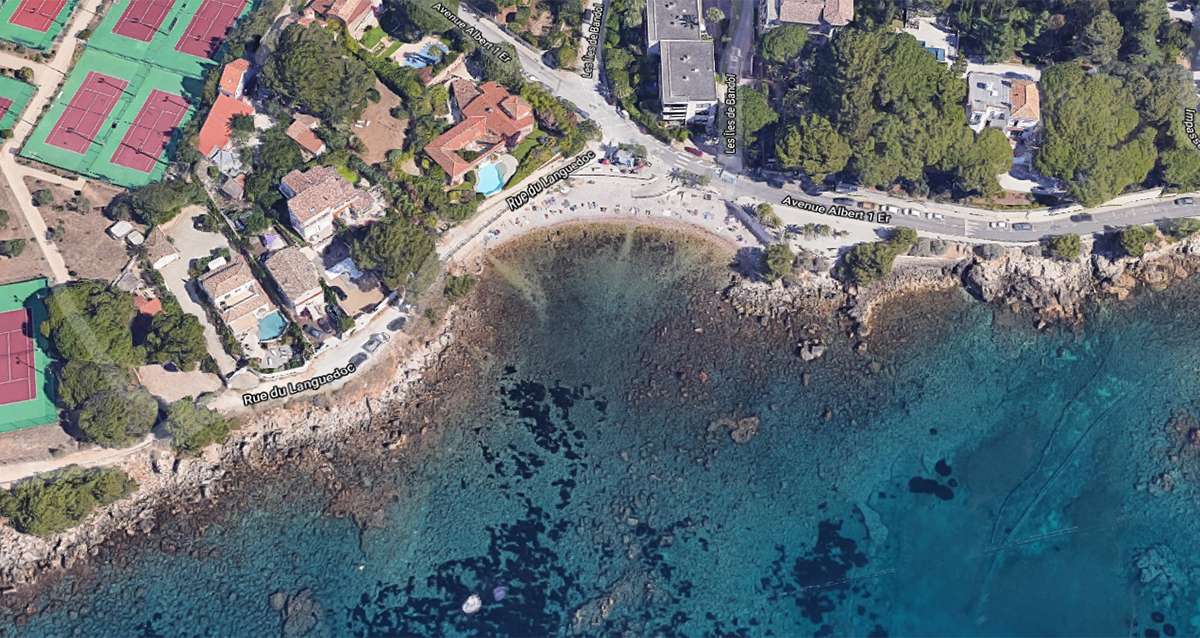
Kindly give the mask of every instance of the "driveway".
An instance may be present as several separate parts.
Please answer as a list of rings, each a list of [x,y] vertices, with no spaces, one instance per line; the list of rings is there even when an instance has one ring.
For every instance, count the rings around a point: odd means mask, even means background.
[[[199,206],[189,206],[178,216],[162,228],[171,240],[181,256],[160,270],[168,288],[175,296],[184,311],[197,317],[203,327],[208,350],[214,357],[222,374],[226,377],[237,368],[236,362],[224,349],[214,327],[209,323],[207,315],[200,301],[201,292],[197,284],[192,281],[188,273],[188,266],[192,259],[206,256],[218,248],[230,248],[223,234],[197,231],[193,224],[193,218],[204,215],[205,209]]]

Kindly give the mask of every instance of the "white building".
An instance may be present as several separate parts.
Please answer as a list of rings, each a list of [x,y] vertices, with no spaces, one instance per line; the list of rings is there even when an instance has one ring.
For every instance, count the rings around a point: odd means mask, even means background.
[[[663,120],[687,123],[706,123],[712,118],[717,102],[717,93],[714,48],[710,36],[706,33],[699,0],[647,0],[646,24],[648,51],[659,55],[661,116]]]
[[[998,128],[1009,134],[1024,132],[1037,126],[1040,121],[1040,95],[1036,84],[1033,80],[1022,78],[1010,78],[990,73],[977,72],[968,74],[968,123],[974,131],[980,132],[986,127]]]

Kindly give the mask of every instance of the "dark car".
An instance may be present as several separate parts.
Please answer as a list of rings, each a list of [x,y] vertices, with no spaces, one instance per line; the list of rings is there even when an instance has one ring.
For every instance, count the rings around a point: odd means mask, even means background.
[[[1181,197],[1174,200],[1175,205],[1192,205],[1196,202],[1193,197]]]
[[[857,202],[850,198],[843,197],[833,198],[833,203],[843,206],[855,206]]]
[[[1013,230],[1020,231],[1028,231],[1033,229],[1032,224],[1024,222],[1012,223],[1011,227]]]
[[[406,324],[406,317],[399,317],[389,322],[386,326],[387,330],[394,332],[402,329]]]
[[[767,181],[768,185],[773,188],[780,189],[786,184],[782,179],[776,178],[769,178]]]
[[[357,367],[362,365],[369,358],[368,354],[360,352],[356,354],[350,358],[349,362]]]
[[[1070,219],[1073,222],[1089,222],[1094,220],[1093,214],[1087,213],[1080,213],[1071,216]]]
[[[838,182],[835,188],[836,192],[841,193],[852,193],[858,191],[858,185],[856,184],[845,182]]]

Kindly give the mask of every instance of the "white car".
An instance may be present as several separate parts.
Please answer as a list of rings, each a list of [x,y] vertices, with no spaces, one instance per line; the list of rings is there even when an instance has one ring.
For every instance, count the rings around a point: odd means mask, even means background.
[[[932,212],[931,214],[930,212],[930,217],[937,220],[941,220],[944,219],[944,215],[940,213]]]
[[[887,204],[880,205],[880,210],[883,212],[894,214],[898,213],[902,210],[899,207]]]
[[[1007,222],[1001,221],[993,221],[988,224],[989,228],[998,229],[1002,229],[1007,228]]]
[[[923,212],[915,208],[910,208],[906,208],[902,209],[902,212],[907,215],[914,216],[921,216]]]

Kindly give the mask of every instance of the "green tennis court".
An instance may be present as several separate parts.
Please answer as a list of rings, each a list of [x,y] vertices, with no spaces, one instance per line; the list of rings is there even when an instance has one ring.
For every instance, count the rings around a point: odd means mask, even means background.
[[[173,155],[178,140],[173,140],[163,148],[158,159],[147,172],[113,162],[128,131],[154,91],[181,97],[193,103],[200,86],[199,78],[189,78],[171,71],[99,50],[88,48],[72,70],[58,95],[48,108],[21,150],[21,156],[81,174],[106,180],[123,187],[136,187],[161,179],[166,166],[166,158]],[[109,109],[108,102],[79,116],[80,92],[87,94],[94,84],[95,73],[118,82],[106,82],[107,86],[120,86],[116,101]],[[86,127],[87,137],[84,144],[71,149],[50,141],[61,137],[60,119],[72,133],[83,115],[100,121],[99,127]],[[190,108],[182,116],[178,126],[183,126],[195,111]]]
[[[207,68],[215,64],[213,60],[177,50],[177,46],[184,37],[202,5],[213,0],[118,0],[112,4],[88,41],[88,47],[143,61],[192,77],[201,77]],[[247,2],[239,15],[244,15],[254,3]]]
[[[5,76],[0,76],[0,130],[13,128],[36,90],[34,87],[21,81]]]
[[[51,48],[54,42],[65,26],[78,0],[0,0],[0,39],[33,49],[44,50]]]
[[[48,355],[49,345],[38,329],[48,316],[42,299],[48,287],[46,279],[40,278],[0,286],[0,317],[12,319],[0,327],[0,339],[5,342],[0,347],[0,384],[14,385],[18,381],[22,383],[21,393],[10,392],[0,398],[0,433],[18,430],[58,421],[58,409],[54,402],[54,376],[48,372],[52,361]],[[25,387],[27,380],[32,382]]]

